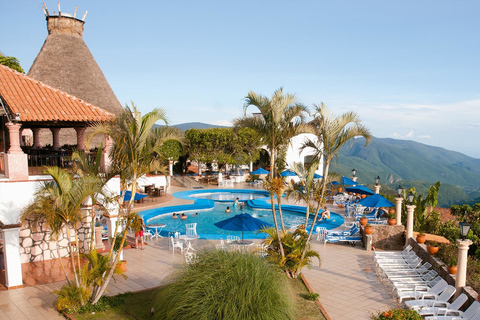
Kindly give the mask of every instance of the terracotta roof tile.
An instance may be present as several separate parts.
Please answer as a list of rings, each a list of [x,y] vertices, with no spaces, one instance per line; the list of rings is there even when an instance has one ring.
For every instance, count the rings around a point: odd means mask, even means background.
[[[64,92],[2,65],[0,65],[0,96],[6,103],[8,107],[13,114],[19,113],[22,122],[43,121],[93,122],[96,121],[109,121],[113,119],[114,114],[84,101],[76,97]]]

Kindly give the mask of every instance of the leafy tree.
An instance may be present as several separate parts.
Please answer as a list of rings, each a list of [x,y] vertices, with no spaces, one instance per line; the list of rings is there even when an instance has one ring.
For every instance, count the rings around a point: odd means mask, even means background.
[[[314,105],[315,111],[314,118],[310,123],[315,129],[316,139],[307,139],[302,148],[313,148],[315,151],[314,157],[317,159],[324,158],[323,167],[323,183],[321,191],[323,196],[325,194],[331,161],[336,158],[341,148],[346,142],[355,137],[362,136],[366,139],[365,147],[369,144],[372,138],[370,132],[366,127],[362,125],[359,116],[354,112],[347,112],[337,117],[322,103],[319,105]]]
[[[292,94],[283,94],[283,87],[274,92],[271,98],[257,94],[253,91],[249,92],[245,99],[244,112],[244,117],[234,120],[235,127],[246,127],[251,128],[257,132],[260,138],[261,143],[267,147],[270,153],[270,177],[274,177],[278,175],[275,169],[275,163],[277,159],[277,153],[280,147],[290,144],[290,139],[302,133],[311,132],[311,128],[304,123],[305,117],[308,112],[306,107],[301,104],[296,96]],[[247,116],[247,111],[250,106],[257,107],[262,115],[260,116],[255,115]]]
[[[126,106],[124,112],[115,118],[112,123],[102,123],[95,125],[92,132],[87,138],[87,145],[96,134],[107,134],[114,140],[114,146],[111,154],[112,166],[120,171],[120,177],[122,182],[123,190],[131,190],[131,199],[134,199],[137,188],[137,180],[148,173],[156,171],[167,173],[158,154],[164,141],[173,139],[170,135],[165,139],[160,139],[152,130],[153,125],[158,121],[162,121],[167,124],[166,112],[162,109],[155,109],[142,117],[132,101],[132,108]],[[127,227],[120,234],[121,238],[119,248],[123,248],[127,234],[128,227],[133,213],[134,201],[130,201],[126,210],[119,210],[119,222],[116,226],[121,225],[122,221],[126,222]],[[103,294],[113,274],[120,255],[116,254],[109,272],[104,274],[104,280],[100,288],[91,298],[92,304],[95,304]],[[111,259],[114,251],[110,250],[108,257]],[[117,235],[117,229],[114,234]]]
[[[1,52],[0,55],[0,64],[3,65],[4,65],[21,73],[25,73],[19,62],[17,58],[8,56],[4,56]]]
[[[260,158],[260,153],[261,141],[260,137],[256,131],[250,128],[237,128],[236,133],[237,140],[238,144],[242,147],[241,162],[250,162],[250,170],[252,167],[252,163]]]

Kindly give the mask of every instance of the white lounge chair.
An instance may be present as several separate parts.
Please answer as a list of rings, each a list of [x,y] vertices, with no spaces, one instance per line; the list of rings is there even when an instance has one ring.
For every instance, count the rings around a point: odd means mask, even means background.
[[[454,294],[456,290],[453,286],[449,285],[443,292],[439,294],[435,294],[431,292],[420,293],[419,297],[415,300],[410,300],[405,303],[408,308],[412,309],[420,307],[426,307],[433,306],[435,302],[439,301],[442,302],[447,302]]]
[[[476,320],[480,319],[480,302],[476,301],[474,301],[467,309],[465,312],[450,310],[449,314],[450,313],[454,313],[457,315],[445,315],[429,316],[424,319],[431,320],[444,320],[463,319]]]
[[[421,316],[437,315],[441,314],[446,315],[449,311],[454,312],[458,311],[468,299],[467,294],[461,293],[451,304],[447,302],[438,302],[434,303],[432,307],[425,307],[417,308],[415,309]]]
[[[448,285],[449,284],[443,279],[440,281],[431,288],[426,286],[416,286],[414,291],[401,291],[396,294],[398,294],[399,302],[401,303],[406,299],[417,299],[424,296],[428,292],[432,297],[440,295],[443,292],[447,289]]]

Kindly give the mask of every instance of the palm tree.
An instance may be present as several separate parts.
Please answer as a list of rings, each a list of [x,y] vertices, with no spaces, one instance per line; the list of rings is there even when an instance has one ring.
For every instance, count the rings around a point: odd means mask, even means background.
[[[180,141],[181,137],[175,134],[170,130],[162,130],[152,131],[153,125],[158,121],[163,121],[166,125],[168,123],[165,111],[162,109],[155,109],[142,117],[132,101],[132,109],[126,106],[123,114],[119,115],[111,124],[97,124],[87,140],[87,144],[94,135],[101,133],[109,135],[114,140],[114,145],[111,156],[112,162],[112,166],[116,168],[120,171],[121,180],[125,190],[131,190],[131,200],[125,211],[120,212],[119,217],[125,221],[130,221],[130,215],[133,213],[134,199],[137,188],[137,180],[148,173],[156,171],[167,173],[167,169],[163,166],[161,157],[157,153],[164,141],[174,139],[176,136]],[[114,272],[115,267],[120,257],[118,253],[101,287],[91,299],[94,305],[103,294]],[[123,232],[120,244],[120,248],[122,248],[126,238],[128,227]],[[113,251],[110,249],[109,257],[113,255]]]
[[[99,178],[90,176],[78,177],[74,177],[74,174],[58,167],[47,167],[45,173],[50,175],[54,181],[43,182],[39,189],[35,194],[34,201],[25,208],[20,220],[44,221],[51,231],[52,238],[58,240],[58,236],[65,230],[69,241],[68,246],[73,268],[75,284],[77,288],[84,286],[83,280],[78,273],[81,269],[79,250],[73,250],[70,240],[73,233],[75,240],[75,244],[77,248],[79,244],[77,235],[75,231],[75,226],[82,220],[81,209],[85,201],[92,195],[102,193],[102,184]],[[65,270],[59,251],[59,247],[57,244],[57,252],[60,263],[68,284],[72,285]],[[82,305],[86,301],[81,301]]]
[[[296,95],[290,94],[283,94],[283,88],[280,88],[273,93],[271,100],[265,96],[259,95],[252,91],[249,92],[245,99],[244,112],[244,117],[234,120],[235,127],[247,127],[251,128],[257,132],[262,142],[270,150],[270,179],[264,183],[264,188],[270,193],[272,205],[272,212],[274,219],[275,228],[280,247],[282,246],[276,216],[274,200],[274,195],[278,194],[280,189],[278,183],[274,178],[279,175],[276,172],[276,167],[277,153],[280,148],[289,144],[290,139],[301,133],[309,132],[310,128],[304,123],[305,117],[307,113],[307,108],[300,103]],[[254,106],[258,108],[262,116],[259,117],[255,115],[249,116],[246,115],[249,106]],[[283,247],[280,253],[284,256]],[[281,207],[281,200],[277,204]],[[281,197],[276,198],[281,199]]]
[[[319,159],[323,156],[323,182],[321,192],[324,196],[328,177],[330,164],[333,159],[337,157],[342,146],[349,140],[358,136],[363,136],[366,140],[365,147],[371,142],[371,135],[369,129],[362,125],[359,116],[354,112],[347,112],[337,117],[322,103],[319,105],[314,105],[315,110],[314,117],[310,124],[315,128],[316,140],[307,139],[302,148],[314,148],[314,158]]]
[[[275,162],[277,159],[277,153],[280,147],[290,144],[290,139],[302,133],[311,132],[311,128],[304,123],[305,117],[308,113],[307,108],[300,103],[296,95],[290,94],[283,94],[283,87],[274,92],[271,99],[265,96],[259,95],[250,90],[245,99],[244,112],[244,117],[234,120],[235,127],[248,127],[254,129],[259,135],[262,142],[268,149],[270,153],[270,175],[272,178],[276,176],[275,167]],[[255,115],[249,116],[245,115],[249,106],[254,106],[258,108],[262,116],[259,117]]]

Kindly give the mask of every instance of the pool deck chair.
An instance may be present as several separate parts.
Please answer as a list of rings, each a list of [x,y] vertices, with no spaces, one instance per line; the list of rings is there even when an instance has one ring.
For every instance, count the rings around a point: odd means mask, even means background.
[[[338,236],[333,235],[331,236],[327,234],[325,238],[326,242],[334,243],[339,242],[345,242],[353,246],[353,247],[356,246],[357,243],[361,241],[361,237],[359,236],[352,236],[336,235]]]
[[[317,239],[315,239],[324,245],[326,244],[326,239],[327,229],[324,227],[317,227],[316,229],[317,235]]]

